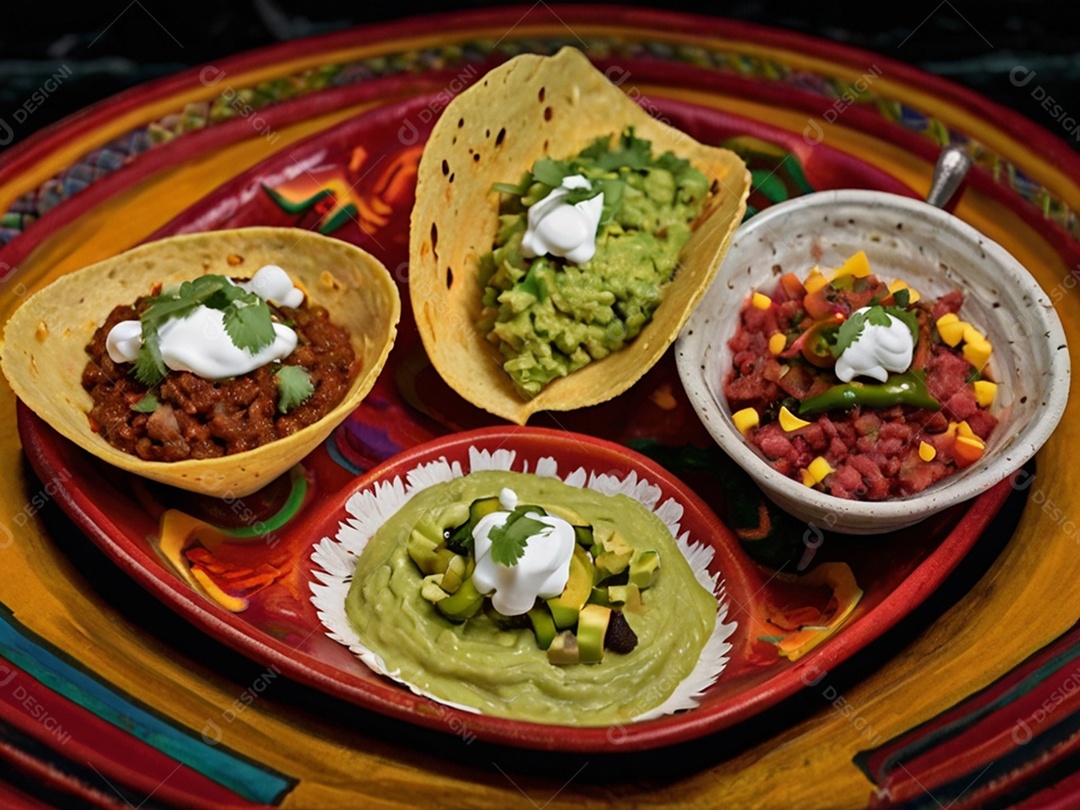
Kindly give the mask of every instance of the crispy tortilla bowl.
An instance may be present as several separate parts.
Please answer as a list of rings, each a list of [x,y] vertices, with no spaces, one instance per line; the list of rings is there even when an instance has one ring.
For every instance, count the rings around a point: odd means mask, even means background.
[[[177,236],[138,246],[122,254],[65,275],[29,298],[7,322],[2,349],[3,371],[16,395],[55,430],[97,457],[121,469],[169,485],[213,497],[239,497],[250,494],[288,470],[319,445],[368,393],[384,364],[395,339],[400,310],[398,289],[384,266],[367,252],[339,240],[291,228],[257,227]],[[348,328],[361,369],[340,403],[320,420],[288,436],[248,451],[215,458],[172,462],[144,461],[113,446],[92,430],[87,415],[93,403],[81,384],[82,371],[89,359],[85,349],[93,334],[115,306],[132,303],[159,283],[167,287],[206,273],[246,279],[267,263],[281,266],[314,304],[324,305],[333,321]]]
[[[729,150],[701,145],[680,131],[651,117],[593,66],[580,51],[566,47],[553,56],[520,55],[497,68],[451,101],[436,124],[420,161],[410,235],[410,296],[421,338],[433,366],[453,389],[473,404],[519,425],[537,411],[569,411],[605,401],[628,389],[661,358],[708,287],[744,213],[751,179],[743,161]],[[503,356],[475,325],[482,310],[478,260],[492,249],[498,226],[499,193],[492,190],[493,182],[516,182],[542,155],[560,159],[574,156],[600,136],[617,134],[630,124],[638,136],[651,141],[655,155],[669,150],[689,160],[713,182],[706,207],[680,257],[680,265],[651,321],[630,344],[548,385],[533,399],[523,399],[502,367]]]

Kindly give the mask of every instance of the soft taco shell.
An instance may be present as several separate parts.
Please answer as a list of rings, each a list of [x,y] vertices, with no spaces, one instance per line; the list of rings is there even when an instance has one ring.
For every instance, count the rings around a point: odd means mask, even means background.
[[[410,296],[421,338],[434,367],[455,391],[478,407],[522,425],[533,413],[544,410],[564,411],[600,403],[626,390],[660,359],[711,282],[745,210],[751,179],[743,161],[729,150],[701,145],[684,133],[653,118],[615,86],[576,49],[564,48],[554,56],[520,55],[492,71],[448,104],[425,147],[418,171],[416,203],[411,216],[410,255]],[[563,378],[552,381],[531,401],[520,396],[502,367],[503,357],[475,326],[482,308],[477,260],[492,249],[498,223],[499,193],[491,191],[494,182],[515,182],[544,154],[559,159],[574,156],[600,136],[617,134],[631,124],[637,135],[651,141],[656,155],[668,150],[688,159],[714,182],[705,215],[681,254],[681,264],[650,324],[627,346]]]
[[[385,267],[370,254],[346,242],[297,229],[261,227],[183,235],[141,245],[125,253],[65,275],[32,296],[13,314],[4,331],[3,370],[15,394],[59,433],[116,467],[164,483],[214,497],[240,497],[252,493],[289,469],[323,441],[372,388],[394,342],[401,307],[397,288]],[[342,402],[322,419],[292,435],[245,452],[216,458],[153,463],[119,450],[91,430],[87,414],[93,403],[80,382],[88,358],[84,347],[115,306],[132,303],[158,283],[168,287],[205,273],[247,278],[267,263],[281,265],[312,302],[326,307],[333,321],[350,329],[352,345],[363,365]]]

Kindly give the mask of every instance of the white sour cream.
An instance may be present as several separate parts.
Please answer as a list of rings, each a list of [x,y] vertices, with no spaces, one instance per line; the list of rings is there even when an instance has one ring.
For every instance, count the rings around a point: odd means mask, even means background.
[[[849,382],[857,376],[866,376],[886,383],[890,372],[901,373],[907,371],[912,362],[914,339],[910,329],[904,322],[889,314],[890,326],[865,323],[859,335],[841,354],[836,363],[835,372],[838,378],[844,382]],[[864,307],[851,314],[866,312],[870,307]]]
[[[564,178],[560,187],[554,189],[543,199],[535,203],[528,209],[527,228],[521,243],[522,254],[528,258],[549,254],[565,258],[572,263],[581,264],[592,258],[596,249],[596,235],[602,213],[604,198],[603,193],[584,201],[571,205],[561,201],[571,189],[591,189],[591,183],[583,175],[572,175]]]
[[[273,324],[275,338],[272,343],[255,353],[235,345],[225,330],[222,311],[200,306],[185,317],[171,319],[159,329],[159,343],[164,363],[170,370],[187,371],[209,380],[218,380],[245,374],[271,362],[285,358],[297,347],[298,339],[295,330],[278,323]],[[294,307],[303,302],[303,294],[280,267],[267,265],[238,286],[278,305]],[[141,324],[136,319],[117,323],[107,336],[106,347],[111,359],[117,363],[134,361],[142,345]]]
[[[532,608],[537,598],[552,598],[562,593],[568,581],[570,563],[576,541],[573,528],[569,522],[552,515],[532,515],[547,527],[528,539],[523,556],[512,566],[505,566],[491,559],[489,534],[493,528],[504,524],[510,513],[517,505],[517,497],[513,490],[504,487],[500,494],[500,504],[504,509],[487,515],[478,522],[473,531],[476,566],[471,579],[479,594],[492,595],[492,604],[497,611],[506,616],[522,615]]]

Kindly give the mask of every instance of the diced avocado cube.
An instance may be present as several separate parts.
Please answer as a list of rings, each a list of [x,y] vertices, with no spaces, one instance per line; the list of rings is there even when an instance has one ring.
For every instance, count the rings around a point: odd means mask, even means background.
[[[572,627],[577,621],[579,611],[586,602],[592,591],[594,579],[594,566],[585,549],[580,546],[575,546],[570,564],[569,578],[562,594],[547,600],[547,604],[557,627],[562,630]]]
[[[633,553],[630,549],[625,552],[606,551],[596,557],[595,563],[597,571],[597,581],[602,581],[626,571],[631,561]]]
[[[463,503],[455,502],[447,507],[441,512],[437,521],[437,526],[443,531],[457,527],[469,521],[470,517],[470,508]]]
[[[594,543],[594,535],[591,526],[584,526],[574,525],[573,527],[577,543],[587,549],[591,548]]]
[[[491,496],[474,500],[469,508],[468,521],[474,526],[484,517],[500,509],[501,508],[498,496]]]
[[[623,605],[626,612],[634,613],[641,615],[644,611],[644,606],[641,597],[640,590],[637,585],[628,583],[627,585],[612,585],[607,588],[610,601],[613,605]]]
[[[454,555],[450,560],[442,577],[441,588],[448,594],[456,592],[459,587],[467,575],[467,562],[465,557],[458,555]]]
[[[583,663],[595,663],[602,660],[604,652],[604,640],[610,618],[612,612],[610,608],[593,604],[587,604],[581,609],[577,632],[577,641],[579,652],[579,660]]]
[[[527,614],[532,626],[539,648],[545,650],[549,649],[557,633],[557,629],[550,613],[544,607],[534,607]]]
[[[607,587],[602,587],[594,586],[587,602],[589,604],[595,604],[607,606],[611,606],[611,603]]]
[[[410,557],[420,570],[427,575],[440,573],[444,572],[452,552],[423,533],[415,529],[411,533],[407,545],[407,551]]]
[[[436,603],[436,607],[447,619],[457,622],[462,622],[474,615],[479,611],[483,603],[483,596],[478,591],[470,578],[463,581],[454,594]]]
[[[628,583],[635,585],[642,590],[650,587],[655,583],[660,567],[660,557],[658,552],[654,550],[648,550],[635,553],[629,564],[629,574]]]
[[[547,650],[548,659],[551,664],[558,665],[565,665],[579,663],[580,655],[577,639],[571,631],[566,630],[556,635]]]
[[[442,574],[435,574],[424,577],[421,589],[421,596],[426,600],[433,603],[437,603],[447,598],[449,594],[441,587],[443,576]]]

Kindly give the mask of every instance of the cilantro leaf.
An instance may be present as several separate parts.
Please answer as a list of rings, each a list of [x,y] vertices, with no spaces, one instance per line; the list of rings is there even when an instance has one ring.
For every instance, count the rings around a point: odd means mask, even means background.
[[[272,343],[275,336],[270,310],[262,298],[241,288],[222,275],[208,274],[182,283],[179,287],[151,297],[140,318],[143,342],[134,363],[133,373],[137,380],[149,386],[157,384],[168,372],[161,354],[159,330],[168,320],[186,318],[200,306],[222,311],[224,326],[233,343],[239,348],[245,348],[254,353]]]
[[[872,325],[887,327],[891,326],[891,320],[885,310],[880,306],[871,306],[866,314],[867,322]]]
[[[275,372],[275,376],[278,382],[278,409],[280,413],[285,413],[303,402],[314,393],[314,388],[308,372],[300,366],[290,365],[284,365]]]
[[[910,301],[910,290],[902,288],[893,293],[893,297],[896,307],[902,309],[906,309]]]
[[[142,326],[142,344],[136,356],[134,363],[134,375],[137,380],[147,386],[153,386],[160,382],[168,373],[160,349],[158,332],[156,326],[150,323],[144,322]]]
[[[151,413],[159,407],[160,403],[152,390],[130,408],[138,413]]]
[[[547,157],[542,157],[535,162],[532,168],[532,173],[535,180],[553,188],[560,187],[564,178],[573,173],[569,164],[564,161],[557,161]]]
[[[830,347],[831,352],[837,359],[853,343],[858,339],[862,332],[866,322],[866,313],[856,311],[842,323],[837,331],[835,344]]]
[[[275,334],[269,309],[265,301],[256,295],[249,293],[236,298],[225,307],[222,316],[225,329],[235,346],[249,351],[253,354],[274,342]]]
[[[919,324],[918,319],[915,313],[911,311],[897,307],[885,307],[884,311],[900,320],[907,325],[913,336],[913,344],[918,346],[919,334]]]
[[[535,515],[547,515],[541,507],[530,505],[519,505],[510,514],[502,526],[492,528],[488,536],[491,541],[491,559],[497,563],[507,566],[513,566],[522,557],[529,538],[551,528],[546,524],[536,519]]]

